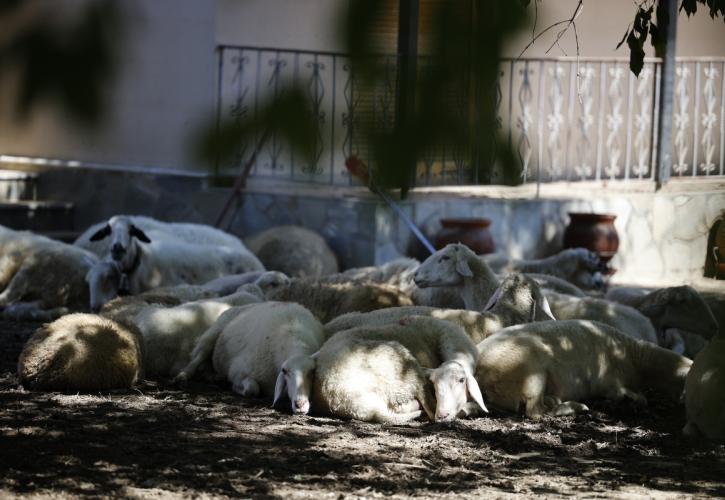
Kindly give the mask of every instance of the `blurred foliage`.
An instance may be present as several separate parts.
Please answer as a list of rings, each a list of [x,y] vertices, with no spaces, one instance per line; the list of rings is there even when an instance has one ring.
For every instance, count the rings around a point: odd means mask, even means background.
[[[469,164],[478,166],[477,179],[484,184],[491,181],[495,158],[506,183],[520,183],[520,168],[508,146],[508,141],[496,137],[499,133],[495,107],[495,95],[499,60],[505,39],[527,23],[527,16],[521,4],[507,0],[436,2],[431,18],[435,20],[430,35],[433,41],[432,50],[417,62],[425,65],[424,71],[416,71],[416,87],[407,90],[412,97],[406,113],[397,115],[394,126],[385,128],[373,123],[372,116],[356,116],[356,145],[363,144],[372,163],[371,180],[379,188],[396,188],[404,195],[414,179],[416,164],[427,152],[443,149],[459,151]],[[231,156],[240,146],[259,136],[261,130],[273,128],[280,138],[301,147],[316,134],[317,121],[312,118],[311,110],[305,107],[304,92],[300,88],[288,87],[285,98],[287,107],[268,102],[266,109],[275,111],[219,124],[212,133],[205,134],[200,149],[204,158],[214,163]],[[340,22],[340,33],[351,59],[352,72],[355,76],[355,92],[370,95],[386,83],[387,76],[381,58],[374,56],[373,26],[380,13],[391,5],[390,0],[351,0],[346,6],[346,15]],[[466,99],[462,106],[451,106],[451,100],[462,94]],[[398,74],[398,92],[405,78]],[[286,120],[296,125],[284,128]],[[302,152],[311,154],[310,148]]]
[[[626,41],[630,51],[630,69],[635,76],[639,76],[643,67],[645,54],[644,47],[648,37],[657,57],[664,57],[667,29],[670,21],[665,2],[661,0],[643,0],[636,3],[637,9],[633,22],[628,26],[622,39],[616,47],[617,49]],[[689,18],[697,12],[698,3],[709,9],[709,15],[713,20],[721,16],[725,22],[725,0],[680,0],[679,12],[684,11]]]
[[[0,0],[0,78],[9,75],[17,76],[17,97],[14,101],[16,116],[21,120],[27,118],[34,107],[46,101],[57,102],[66,113],[83,124],[92,125],[102,117],[109,88],[116,75],[117,62],[117,47],[122,46],[123,19],[118,3],[113,0],[92,0],[79,7],[77,12],[71,12],[59,2],[47,2],[35,0]]]
[[[300,155],[303,160],[311,161],[313,157],[316,132],[311,124],[315,123],[310,102],[301,86],[289,85],[279,91],[278,96],[260,104],[259,108],[247,119],[236,120],[232,118],[225,122],[208,124],[202,130],[197,150],[200,158],[214,164],[233,163],[242,142],[248,142],[257,145],[273,134],[285,142]]]

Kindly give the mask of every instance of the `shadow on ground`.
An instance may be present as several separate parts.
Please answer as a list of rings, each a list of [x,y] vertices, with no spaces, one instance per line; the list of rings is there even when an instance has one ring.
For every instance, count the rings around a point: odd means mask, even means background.
[[[72,496],[122,495],[127,496],[157,496],[172,495],[337,497],[341,494],[370,497],[379,495],[424,496],[539,494],[629,496],[633,494],[652,496],[703,495],[725,497],[725,446],[709,446],[685,441],[680,435],[684,408],[657,400],[645,409],[622,405],[594,404],[592,414],[571,418],[546,418],[535,422],[506,414],[458,422],[451,426],[417,423],[406,426],[385,426],[317,417],[295,417],[272,410],[264,402],[241,400],[222,386],[198,383],[183,391],[151,383],[142,384],[137,391],[91,395],[28,392],[19,387],[13,370],[23,341],[37,325],[1,323],[0,334],[0,495],[42,494]]]

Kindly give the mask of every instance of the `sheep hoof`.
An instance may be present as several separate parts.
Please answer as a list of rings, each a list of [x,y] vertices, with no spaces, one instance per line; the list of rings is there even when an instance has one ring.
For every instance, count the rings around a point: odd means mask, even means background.
[[[550,415],[555,416],[569,416],[576,415],[580,413],[584,413],[589,412],[589,408],[585,405],[574,401],[567,401],[556,406],[550,413]]]
[[[181,387],[186,387],[188,382],[188,374],[185,372],[181,372],[175,376],[171,381],[171,385]]]
[[[233,384],[232,388],[233,392],[237,393],[243,397],[249,398],[253,398],[259,396],[259,387],[256,381],[248,377],[246,377],[240,380],[239,380]]]
[[[689,420],[683,428],[683,435],[689,438],[697,438],[701,437],[701,433],[695,424],[690,421]]]

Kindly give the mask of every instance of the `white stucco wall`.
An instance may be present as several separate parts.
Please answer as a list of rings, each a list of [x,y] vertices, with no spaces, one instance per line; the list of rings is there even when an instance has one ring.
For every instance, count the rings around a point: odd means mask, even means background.
[[[12,95],[6,92],[1,97],[4,111],[0,116],[0,150],[2,154],[35,156],[85,161],[190,169],[199,169],[190,151],[190,141],[201,120],[214,111],[215,81],[215,0],[119,0],[128,17],[126,38],[120,54],[122,61],[105,122],[93,130],[77,127],[51,106],[42,107],[24,124],[13,122],[10,111]]]
[[[342,51],[343,46],[336,30],[338,17],[348,0],[217,0],[217,41],[221,44],[240,45],[325,51]]]
[[[630,0],[620,0],[592,1],[588,0],[583,3],[583,9],[576,20],[579,39],[580,55],[594,57],[629,57],[629,52],[625,42],[619,50],[615,49],[635,15],[636,11],[635,3]],[[713,20],[709,17],[708,9],[698,3],[698,11],[695,16],[689,18],[682,12],[678,18],[677,43],[677,56],[725,56],[725,25],[722,19]],[[537,33],[554,23],[571,18],[579,0],[543,0],[538,6]],[[559,29],[555,27],[542,37],[524,54],[528,57],[543,57],[553,42]],[[549,53],[548,56],[576,55],[576,45],[573,30],[571,29],[559,40],[564,52],[555,46]],[[522,32],[511,41],[506,48],[505,55],[509,57],[517,57],[525,46],[531,41],[531,29]],[[646,56],[655,56],[649,40],[645,45]],[[529,9],[533,16],[533,7],[536,2],[531,2]]]

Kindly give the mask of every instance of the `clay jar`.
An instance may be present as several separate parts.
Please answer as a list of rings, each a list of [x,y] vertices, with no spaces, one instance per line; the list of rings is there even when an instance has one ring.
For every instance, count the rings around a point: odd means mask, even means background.
[[[488,228],[491,224],[491,220],[484,218],[445,218],[440,220],[442,227],[434,236],[434,245],[436,249],[442,248],[446,245],[452,243],[461,243],[467,246],[477,254],[485,254],[495,252],[495,246],[493,238]]]
[[[565,230],[563,240],[564,248],[572,248],[581,247],[586,248],[598,254],[603,263],[607,263],[617,252],[619,244],[619,238],[614,223],[617,215],[609,214],[585,213],[569,213],[570,221]]]

